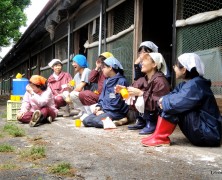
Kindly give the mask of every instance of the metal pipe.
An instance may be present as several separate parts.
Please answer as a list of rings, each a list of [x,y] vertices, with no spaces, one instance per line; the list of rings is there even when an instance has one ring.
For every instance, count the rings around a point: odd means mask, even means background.
[[[104,16],[103,14],[104,22],[103,26],[104,38],[104,47],[103,51],[105,52],[107,48],[105,47],[107,46],[106,39],[106,9],[107,1],[106,0],[102,0],[104,1],[103,6],[103,12]]]
[[[70,73],[70,38],[71,40],[70,35],[71,29],[70,24],[70,20],[68,23],[68,52],[67,50],[68,54],[67,52],[68,59],[67,64],[67,72]]]
[[[98,57],[101,53],[101,49],[102,41],[102,23],[103,17],[102,19],[103,7],[103,0],[101,0],[100,3],[100,15],[99,30],[99,42],[98,53]]]
[[[176,22],[177,6],[177,0],[173,0],[173,28],[172,43],[172,63],[174,66],[176,59],[176,53],[177,49],[176,48],[177,44],[176,39]],[[171,75],[172,79],[171,77],[171,86],[174,87],[175,87],[176,81],[174,73],[172,71]]]

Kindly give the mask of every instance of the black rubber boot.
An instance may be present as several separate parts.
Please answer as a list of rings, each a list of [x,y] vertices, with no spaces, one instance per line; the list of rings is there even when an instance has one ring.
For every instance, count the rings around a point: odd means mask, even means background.
[[[128,128],[130,130],[134,130],[143,129],[145,127],[146,123],[142,118],[137,118],[136,121],[137,122],[133,125],[129,125]]]
[[[155,130],[157,122],[155,121],[148,120],[146,121],[146,125],[139,133],[140,135],[144,135],[153,133]]]

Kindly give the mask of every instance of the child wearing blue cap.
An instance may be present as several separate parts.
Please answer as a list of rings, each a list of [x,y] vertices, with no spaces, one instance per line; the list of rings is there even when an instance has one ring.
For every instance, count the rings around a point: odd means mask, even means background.
[[[103,124],[102,119],[106,118],[108,117],[114,121],[118,120],[123,119],[126,117],[128,110],[128,106],[122,98],[120,94],[115,94],[114,89],[114,87],[118,84],[125,86],[128,84],[126,78],[125,79],[123,68],[121,64],[117,59],[113,57],[109,57],[104,61],[104,65],[102,69],[103,74],[106,78],[104,82],[102,91],[100,95],[98,103],[95,108],[93,114],[90,115],[83,120],[83,123],[85,127],[90,127],[103,128]]]

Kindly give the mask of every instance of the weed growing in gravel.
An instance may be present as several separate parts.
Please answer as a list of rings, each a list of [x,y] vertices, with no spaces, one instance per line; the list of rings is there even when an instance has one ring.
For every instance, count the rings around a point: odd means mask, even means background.
[[[3,138],[4,136],[1,132],[0,134],[0,138]]]
[[[16,168],[17,166],[14,164],[9,163],[7,164],[1,164],[0,166],[0,170],[11,170]]]
[[[34,146],[30,149],[20,151],[20,153],[21,157],[29,160],[35,160],[40,159],[46,157],[45,148],[46,147],[38,146]]]
[[[14,147],[8,144],[0,144],[0,152],[13,152],[14,151]]]
[[[76,170],[72,168],[70,163],[61,162],[63,163],[56,164],[52,166],[49,168],[49,172],[54,174],[66,176],[74,176],[76,172]]]
[[[15,137],[20,137],[25,136],[25,132],[24,129],[20,128],[14,124],[12,123],[9,123],[5,124],[3,129],[4,131],[9,133],[11,135]]]

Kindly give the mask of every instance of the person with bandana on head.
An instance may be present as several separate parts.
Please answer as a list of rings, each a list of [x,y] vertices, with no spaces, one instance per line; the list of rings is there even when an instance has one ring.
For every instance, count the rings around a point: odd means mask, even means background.
[[[211,89],[211,81],[204,78],[204,65],[202,61],[198,55],[194,53],[184,53],[178,57],[178,59],[174,67],[175,74],[177,79],[181,79],[184,80],[176,86],[173,91],[159,99],[159,105],[162,110],[161,114],[158,118],[157,126],[155,132],[150,136],[143,138],[141,142],[143,146],[170,146],[170,139],[169,137],[173,132],[177,124],[178,124],[180,128],[183,133],[192,144],[196,146],[210,146],[208,147],[220,146],[221,140],[221,117],[220,112],[218,107],[213,93]]]
[[[140,54],[145,53],[158,52],[158,46],[151,41],[145,41],[141,43],[138,49],[138,53],[139,55],[137,59],[135,60],[134,65],[134,80],[136,80],[140,78],[140,77],[144,77],[145,75],[145,73],[141,72],[141,61]]]
[[[138,50],[139,55],[141,54],[144,53],[158,52],[158,46],[154,43],[151,41],[145,41],[141,43]],[[136,80],[140,78],[141,77],[145,76],[146,75],[142,72],[141,71],[141,60],[140,56],[137,56],[139,57],[135,60],[134,65],[134,80]],[[165,75],[169,83],[170,83],[171,79],[171,75],[168,67],[166,67],[166,71],[167,70]]]
[[[65,100],[62,93],[65,91],[71,91],[72,89],[72,88],[69,84],[69,83],[72,79],[72,76],[67,72],[63,72],[62,69],[62,64],[61,60],[57,59],[52,59],[49,64],[48,62],[49,67],[51,67],[53,71],[53,74],[49,76],[48,80],[48,85],[51,89],[54,96],[56,107],[58,109],[65,106],[65,111],[64,109],[63,117],[67,117],[70,116],[70,106]]]
[[[72,66],[74,67],[75,75],[73,79],[75,83],[73,91],[69,92],[70,91],[64,91],[63,94],[67,103],[73,103],[75,109],[79,109],[79,114],[75,115],[74,118],[81,116],[83,114],[82,111],[84,111],[84,107],[79,107],[78,104],[80,104],[79,95],[80,92],[85,90],[89,90],[90,88],[89,76],[91,71],[88,67],[88,65],[87,60],[85,56],[80,54],[78,54],[74,56],[72,60],[73,60]]]
[[[141,135],[150,134],[154,132],[156,127],[158,114],[158,108],[157,103],[160,97],[170,92],[170,86],[165,76],[167,71],[166,69],[166,65],[165,61],[163,57],[160,53],[156,53],[152,52],[152,53],[140,53],[141,67],[141,72],[145,74],[145,76],[141,77],[137,80],[133,82],[131,86],[127,88],[130,97],[126,99],[126,103],[130,105],[131,110],[134,110],[138,115],[136,119],[136,123],[133,125],[129,125],[128,128],[130,130],[135,130],[142,129],[139,133]],[[114,88],[116,93],[120,93],[121,89],[126,88],[122,85],[118,85]]]
[[[85,118],[84,117],[83,123],[85,127],[89,127],[104,128],[103,124],[102,119],[109,117],[112,121],[117,121],[125,117],[128,111],[128,106],[123,99],[122,99],[120,94],[115,94],[114,89],[115,85],[119,84],[125,86],[127,86],[127,81],[124,75],[124,73],[123,68],[121,64],[117,59],[113,57],[110,57],[104,60],[104,64],[102,68],[103,73],[106,78],[103,84],[103,86],[101,94],[100,94],[98,102],[92,114]]]
[[[55,106],[55,104],[53,96],[51,89],[47,86],[47,82],[46,78],[43,77],[38,75],[34,75],[30,78],[29,83],[26,87],[26,91],[23,97],[23,99],[20,111],[18,111],[17,116],[18,121],[22,122],[23,123],[29,123],[30,126],[33,127],[37,126],[43,123],[47,122],[51,123],[56,117],[58,112],[58,110]]]
[[[105,77],[102,71],[103,63],[104,65],[104,60],[110,57],[114,57],[112,53],[108,52],[103,52],[97,59],[96,61],[96,65],[95,69],[92,70],[89,76],[89,82],[91,83],[95,83],[97,86],[97,88],[94,88],[94,91],[89,90],[81,91],[79,94],[79,98],[83,105],[92,105],[98,102],[99,96],[101,94],[102,90],[103,83],[105,79]]]
[[[102,71],[102,66],[103,68],[104,61],[106,58],[113,57],[113,54],[109,52],[103,52],[103,53],[99,55],[96,61],[96,67],[90,73],[89,78],[90,86],[91,86],[90,90],[86,90],[79,92],[79,98],[80,102],[78,103],[78,107],[82,107],[83,111],[81,112],[83,113],[78,116],[73,117],[75,118],[79,118],[82,120],[87,116],[92,113],[90,107],[91,105],[95,105],[98,101],[100,93],[101,95],[104,79],[105,81],[105,77]]]

